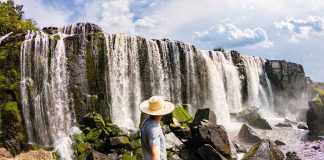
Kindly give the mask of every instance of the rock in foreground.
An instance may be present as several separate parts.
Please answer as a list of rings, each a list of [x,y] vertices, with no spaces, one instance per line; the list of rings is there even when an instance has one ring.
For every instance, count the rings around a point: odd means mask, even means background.
[[[261,141],[261,139],[257,134],[252,128],[245,124],[243,124],[239,132],[238,137],[242,140],[249,143],[256,143]]]

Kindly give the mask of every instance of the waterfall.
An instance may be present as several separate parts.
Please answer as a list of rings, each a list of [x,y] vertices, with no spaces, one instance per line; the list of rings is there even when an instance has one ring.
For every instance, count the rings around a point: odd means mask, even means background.
[[[246,56],[241,56],[246,68],[247,79],[248,87],[248,106],[252,106],[260,108],[266,108],[272,111],[273,109],[273,95],[270,82],[264,69],[264,66],[265,60],[262,59],[258,57]]]
[[[9,35],[13,33],[11,32],[5,35],[0,37],[0,45],[1,43],[1,42],[9,36],[11,36]]]
[[[110,111],[111,119],[112,121],[122,127],[136,128],[140,121],[140,112],[137,108],[141,100],[141,93],[139,71],[139,63],[137,60],[139,55],[137,45],[136,37],[128,37],[121,35],[105,35],[106,45],[109,51],[107,54],[107,60],[108,64],[107,68],[108,72],[106,75],[106,86],[110,87],[106,89],[110,94],[110,98],[108,103],[111,107]]]
[[[69,159],[74,154],[70,146],[72,142],[69,137],[73,134],[75,130],[72,126],[75,122],[73,115],[73,111],[70,107],[70,103],[68,95],[67,86],[68,79],[67,75],[66,62],[65,47],[63,38],[65,37],[59,32],[60,40],[58,40],[55,48],[50,48],[50,43],[54,42],[53,37],[49,38],[48,35],[40,31],[29,31],[21,47],[21,54],[20,58],[21,68],[21,85],[22,111],[24,116],[28,139],[31,143],[35,143],[47,146],[53,144],[60,153],[63,160],[64,159]]]

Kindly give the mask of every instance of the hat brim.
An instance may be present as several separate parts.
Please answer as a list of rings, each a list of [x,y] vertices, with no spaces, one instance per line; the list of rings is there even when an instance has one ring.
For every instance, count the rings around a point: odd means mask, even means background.
[[[165,103],[164,107],[159,110],[153,111],[149,109],[149,102],[150,101],[146,100],[144,101],[140,104],[139,109],[143,112],[150,115],[165,115],[169,114],[175,109],[175,105],[172,103],[168,101],[165,101]]]

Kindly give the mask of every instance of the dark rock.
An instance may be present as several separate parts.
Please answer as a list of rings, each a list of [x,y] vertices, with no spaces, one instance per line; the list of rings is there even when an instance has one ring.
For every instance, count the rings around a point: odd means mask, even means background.
[[[307,124],[303,123],[304,122],[300,122],[297,124],[297,128],[300,129],[308,130]]]
[[[112,146],[127,145],[129,144],[129,140],[128,138],[124,136],[119,136],[121,137],[111,137],[109,140],[109,145]]]
[[[252,128],[245,124],[243,124],[239,132],[238,137],[242,140],[249,143],[254,143],[262,141],[261,139],[257,134]]]
[[[268,122],[263,118],[262,118],[260,113],[258,111],[259,109],[255,107],[250,107],[243,110],[244,111],[239,112],[236,118],[241,121],[247,122],[250,125],[256,128],[263,129],[271,130],[272,128]]]
[[[313,146],[311,147],[315,150],[320,150],[320,146]]]
[[[216,125],[217,121],[216,119],[216,115],[212,110],[211,112],[210,108],[206,108],[204,109],[199,109],[196,113],[194,117],[193,124],[194,126],[201,125],[201,122],[205,120],[206,120],[211,124],[212,124]]]
[[[204,145],[198,149],[192,154],[191,155],[189,158],[189,160],[225,160],[227,159],[218,152],[210,145],[208,144],[206,144]]]
[[[68,25],[62,28],[63,32],[66,34],[78,34],[89,33],[102,32],[102,30],[98,25],[90,23],[76,23],[78,24]]]
[[[279,140],[275,140],[274,142],[277,146],[286,145],[285,143]]]
[[[310,133],[317,136],[324,136],[324,108],[323,101],[324,103],[324,98],[320,97],[317,97],[311,101],[308,102],[309,106],[309,109],[307,113],[307,123]]]
[[[296,152],[287,152],[286,155],[286,159],[284,160],[301,160],[301,158],[299,158]]]
[[[305,92],[307,88],[307,80],[304,71],[303,66],[299,64],[283,61],[285,60],[267,60],[265,64],[265,69],[272,86],[274,94],[274,104],[276,110],[281,113],[288,113],[295,110],[301,105],[301,98]],[[291,99],[288,102],[287,99]]]
[[[241,159],[244,160],[284,160],[285,156],[284,155],[277,147],[274,143],[268,140],[263,140],[263,141],[252,146],[245,156]]]
[[[274,126],[281,127],[292,127],[292,125],[288,123],[279,123]]]
[[[235,149],[237,153],[246,153],[247,151],[244,147],[237,143],[237,142],[234,141],[232,142]]]
[[[197,146],[204,144],[211,144],[217,151],[226,156],[229,156],[231,153],[230,144],[228,138],[227,133],[224,127],[220,125],[214,125],[208,124],[210,125],[200,125],[195,127],[197,128],[193,128],[193,131],[192,131],[194,135],[193,141],[197,144],[194,145]]]
[[[58,28],[56,27],[44,27],[42,30],[46,33],[51,35],[59,33],[58,32]]]

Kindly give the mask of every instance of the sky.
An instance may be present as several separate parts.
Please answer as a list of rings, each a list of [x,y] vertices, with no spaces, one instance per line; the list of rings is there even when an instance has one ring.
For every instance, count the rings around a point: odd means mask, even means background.
[[[157,39],[166,38],[177,40],[189,43],[194,45],[201,49],[211,50],[216,47],[222,47],[228,50],[236,50],[245,55],[259,56],[268,59],[273,59],[284,60],[301,64],[303,65],[307,76],[310,76],[312,80],[324,82],[324,1],[320,0],[16,0],[16,3],[24,4],[25,18],[32,18],[37,21],[39,27],[52,26],[62,26],[79,22],[89,22],[97,24],[107,33],[123,33]]]

